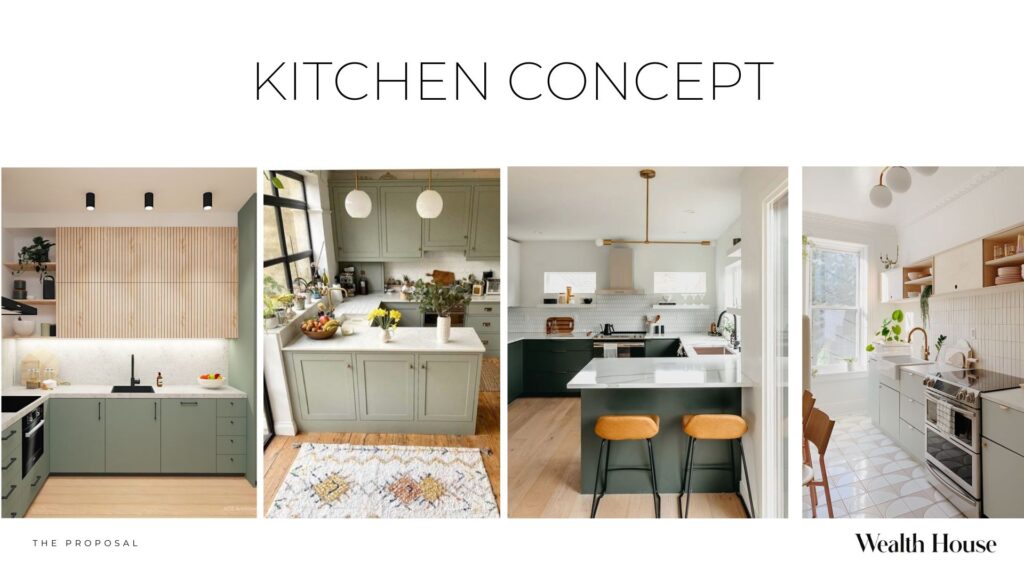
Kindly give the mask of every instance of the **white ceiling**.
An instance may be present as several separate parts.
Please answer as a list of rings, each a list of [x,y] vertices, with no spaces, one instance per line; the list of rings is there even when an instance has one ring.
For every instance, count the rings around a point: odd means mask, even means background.
[[[213,192],[213,212],[236,213],[256,190],[256,172],[254,168],[3,168],[2,173],[2,190],[3,208],[4,212],[50,213],[85,212],[85,192],[94,192],[96,196],[96,212],[144,213],[144,192],[154,192],[154,212],[179,213],[195,212],[202,213],[202,193],[208,191]]]
[[[643,167],[638,167],[532,167],[508,169],[509,237],[518,240],[594,240],[600,238],[625,239],[644,239],[645,181],[638,174]],[[733,167],[709,168],[653,167],[658,173],[650,185],[650,240],[716,240],[740,215],[741,190],[739,181],[743,168]]]
[[[872,205],[868,197],[870,189],[878,183],[882,166],[869,167],[809,167],[803,169],[803,199],[804,211],[867,222],[885,224],[894,226],[914,219],[935,207],[946,197],[969,183],[971,179],[991,169],[987,167],[943,167],[930,176],[925,176],[911,169],[912,184],[909,190],[903,193],[893,193],[893,202],[886,208],[879,208]]]

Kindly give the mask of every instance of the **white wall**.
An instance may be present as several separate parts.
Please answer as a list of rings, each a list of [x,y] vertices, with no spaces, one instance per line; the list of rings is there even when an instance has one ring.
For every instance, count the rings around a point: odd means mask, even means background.
[[[728,254],[734,250],[733,243],[733,238],[742,238],[742,218],[737,218],[725,231],[718,239],[714,246],[715,250],[715,279],[716,289],[715,291],[717,304],[716,309],[720,309],[725,307],[725,285],[723,281],[724,270],[726,266],[736,261],[736,259],[728,257]]]
[[[464,278],[473,273],[479,280],[485,271],[493,272],[496,279],[501,277],[500,261],[496,260],[479,261],[467,260],[464,251],[426,251],[420,259],[412,261],[404,261],[384,262],[383,267],[383,272],[385,279],[391,277],[399,279],[407,275],[414,281],[419,280],[429,281],[427,274],[436,269],[454,272],[456,278]]]
[[[520,306],[521,302],[521,290],[520,286],[521,278],[521,248],[520,243],[512,239],[508,239],[507,261],[508,267],[508,277],[503,285],[503,290],[508,307]]]

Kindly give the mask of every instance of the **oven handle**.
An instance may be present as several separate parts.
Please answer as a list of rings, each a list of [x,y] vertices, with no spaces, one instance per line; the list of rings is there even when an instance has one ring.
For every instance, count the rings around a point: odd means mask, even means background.
[[[35,426],[29,431],[24,434],[24,438],[29,438],[35,435],[35,433],[39,431],[45,424],[45,420],[40,420],[36,426]]]
[[[933,477],[956,494],[962,498],[969,501],[974,501],[974,498],[959,486],[949,481],[945,476],[941,469],[930,461],[926,461],[925,463],[928,467]]]
[[[617,347],[622,348],[637,348],[644,347],[646,344],[639,342],[626,342],[622,343],[615,343]],[[612,342],[594,342],[594,348],[604,348],[606,344],[612,344]]]

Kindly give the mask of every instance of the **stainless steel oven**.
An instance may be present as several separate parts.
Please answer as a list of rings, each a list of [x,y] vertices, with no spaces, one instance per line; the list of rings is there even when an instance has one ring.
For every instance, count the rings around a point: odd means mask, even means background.
[[[453,311],[450,313],[451,323],[451,327],[465,327],[465,314],[464,309],[458,309]],[[423,327],[437,327],[438,314],[433,311],[424,312],[423,321]]]
[[[981,489],[980,410],[949,398],[932,390],[926,390],[926,459],[931,483],[967,516],[976,517],[980,514]]]
[[[613,340],[607,339],[601,340],[595,339],[593,343],[593,358],[641,358],[645,356],[645,344],[643,340],[638,341],[634,340]]]
[[[44,406],[40,405],[22,418],[22,429],[23,433],[22,446],[22,459],[23,463],[22,476],[27,476],[35,463],[44,455],[45,443],[45,429]]]

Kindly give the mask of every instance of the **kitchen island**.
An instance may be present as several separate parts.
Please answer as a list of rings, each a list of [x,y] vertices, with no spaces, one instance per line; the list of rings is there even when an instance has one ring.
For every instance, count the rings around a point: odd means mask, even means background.
[[[741,414],[741,389],[752,385],[741,377],[739,354],[726,354],[670,358],[595,358],[572,378],[567,388],[581,392],[581,493],[593,493],[601,439],[593,433],[597,418],[606,414],[657,414],[661,419],[660,432],[652,441],[655,453],[658,487],[663,492],[681,492],[683,463],[686,455],[687,436],[682,431],[681,417],[685,414],[710,413]],[[696,447],[693,492],[736,492],[739,479],[739,459],[729,442],[708,441],[697,443]],[[633,471],[609,474],[607,493],[646,493],[651,490],[648,472]],[[644,442],[616,442],[611,454],[610,467],[649,465]],[[714,466],[722,469],[701,469]]]
[[[475,434],[481,361],[486,348],[473,328],[452,328],[450,340],[440,344],[436,338],[436,328],[398,327],[391,342],[381,342],[380,328],[356,324],[353,334],[343,335],[340,330],[333,338],[315,341],[299,332],[282,349],[290,396],[300,432],[412,433],[469,435]]]

